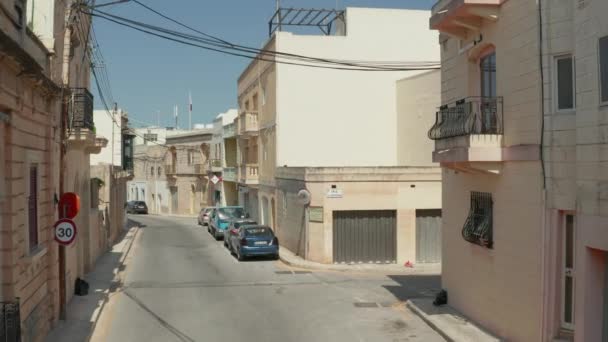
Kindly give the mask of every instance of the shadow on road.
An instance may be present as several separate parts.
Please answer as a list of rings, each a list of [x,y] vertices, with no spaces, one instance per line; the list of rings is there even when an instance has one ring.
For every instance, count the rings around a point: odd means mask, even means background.
[[[441,285],[441,279],[440,275],[390,275],[386,276],[398,284],[396,285],[384,285],[382,286],[400,301],[407,301],[408,299],[419,298],[433,298],[440,291]]]
[[[132,241],[135,237],[134,233],[127,235],[128,230],[124,230],[121,234],[117,241],[105,254],[101,255],[95,264],[93,270],[87,274],[84,278],[89,284],[89,291],[87,295],[81,296],[74,296],[67,305],[66,315],[66,320],[60,321],[47,337],[46,341],[50,342],[61,341],[84,341],[88,339],[95,328],[100,313],[109,297],[120,288],[120,284],[116,279],[116,273],[124,269],[124,260],[132,245]],[[127,225],[128,228],[134,227],[138,225],[137,221],[128,220]]]

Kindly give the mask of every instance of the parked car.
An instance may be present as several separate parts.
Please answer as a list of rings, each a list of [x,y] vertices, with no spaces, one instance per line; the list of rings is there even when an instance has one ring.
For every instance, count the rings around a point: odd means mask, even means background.
[[[236,234],[231,234],[229,241],[229,249],[236,255],[238,260],[242,262],[245,258],[253,256],[270,256],[275,260],[279,258],[279,241],[270,227],[261,225],[242,225]]]
[[[208,231],[213,235],[216,240],[223,238],[224,234],[224,230],[228,228],[229,225],[232,220],[237,219],[248,218],[248,214],[246,214],[244,208],[240,206],[229,206],[227,207],[223,207],[215,208],[212,212],[209,221],[208,227]]]
[[[231,235],[235,235],[238,234],[239,228],[242,226],[251,225],[255,225],[259,224],[254,220],[250,219],[234,219],[236,220],[232,220],[229,226],[225,231],[224,229],[224,245],[226,248],[231,249],[229,245],[230,237]]]
[[[143,201],[131,201],[127,202],[127,207],[126,209],[127,213],[134,214],[148,214],[148,208],[145,202]]]
[[[214,208],[212,207],[202,208],[198,215],[198,225],[207,226],[208,226],[210,215]]]

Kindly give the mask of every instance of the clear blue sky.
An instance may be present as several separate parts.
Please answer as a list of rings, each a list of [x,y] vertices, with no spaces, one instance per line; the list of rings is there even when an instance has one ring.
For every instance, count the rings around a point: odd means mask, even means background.
[[[133,119],[156,124],[157,112],[161,111],[161,125],[165,126],[173,124],[172,107],[177,104],[180,110],[179,126],[187,127],[188,90],[192,91],[193,105],[193,123],[210,123],[215,115],[230,108],[236,108],[236,83],[239,75],[250,60],[238,57],[229,56],[182,45],[151,36],[96,18],[94,24],[99,43],[107,65],[113,94],[120,107],[125,109]],[[268,21],[275,9],[275,0],[139,0],[149,6],[200,30],[239,44],[260,47],[268,38]],[[339,0],[339,6],[429,9],[436,0]],[[176,26],[146,10],[135,3],[126,3],[104,8],[107,12],[161,26],[176,28]],[[282,7],[334,8],[337,0],[282,0]],[[96,0],[99,5],[110,0]],[[96,99],[96,109],[102,105]],[[94,96],[98,97],[94,84]]]

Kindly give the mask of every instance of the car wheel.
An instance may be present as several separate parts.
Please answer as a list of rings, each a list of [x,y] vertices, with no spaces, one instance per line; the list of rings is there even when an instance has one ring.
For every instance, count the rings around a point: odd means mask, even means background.
[[[273,261],[274,260],[279,260],[280,258],[278,253],[272,256]]]

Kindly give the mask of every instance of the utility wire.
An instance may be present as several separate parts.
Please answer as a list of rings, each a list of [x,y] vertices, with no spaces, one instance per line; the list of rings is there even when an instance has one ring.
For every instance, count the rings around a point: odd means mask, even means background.
[[[269,54],[296,57],[305,57],[300,55],[275,51],[259,49],[233,43],[212,35],[208,34],[184,24],[175,19],[169,17],[136,0],[132,0],[132,1],[164,18],[173,22],[194,32],[201,34],[206,37],[211,38],[224,44],[234,48],[242,48],[257,53]],[[311,57],[306,57],[307,58],[325,61],[339,61],[349,63],[364,63],[368,64],[391,65],[399,65],[404,63],[395,61],[387,62],[368,61],[346,60],[322,59]],[[424,64],[438,65],[440,63],[436,61],[432,62],[418,62]]]
[[[417,66],[405,68],[389,67],[381,67],[373,65],[357,65],[356,67],[342,66],[318,65],[305,63],[289,62],[284,60],[270,59],[262,57],[258,55],[253,56],[245,54],[226,51],[227,48],[219,49],[175,38],[165,35],[153,32],[147,29],[143,29],[135,25],[129,24],[102,14],[96,13],[89,13],[90,15],[102,18],[122,26],[128,27],[141,32],[186,45],[197,47],[207,50],[218,52],[230,55],[271,62],[283,64],[302,66],[316,68],[339,70],[366,71],[403,71],[424,70],[437,69],[439,66]],[[353,65],[350,63],[338,63],[330,61],[321,61],[326,64]],[[311,57],[302,56],[298,58],[309,58]]]

